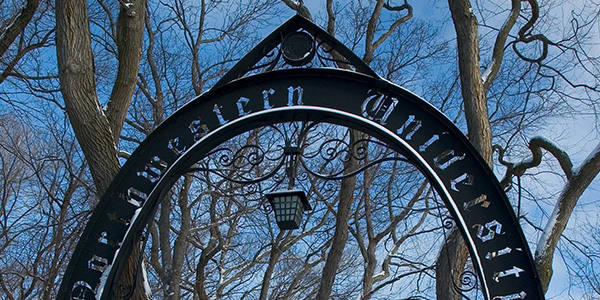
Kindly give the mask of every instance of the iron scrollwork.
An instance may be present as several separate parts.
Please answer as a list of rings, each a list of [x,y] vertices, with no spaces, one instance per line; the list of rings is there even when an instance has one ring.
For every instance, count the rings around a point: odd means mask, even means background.
[[[454,283],[454,287],[456,291],[457,291],[466,299],[471,299],[464,294],[471,291],[472,291],[476,289],[478,285],[478,281],[477,276],[474,272],[469,270],[466,270],[461,273],[460,278],[460,285]]]
[[[334,189],[333,184],[329,182],[355,176],[375,165],[390,161],[398,161],[410,163],[407,158],[390,149],[386,144],[377,140],[366,138],[350,142],[346,139],[340,138],[322,138],[308,137],[310,129],[318,124],[312,124],[296,132],[290,132],[277,126],[268,126],[272,143],[255,143],[247,142],[244,146],[236,147],[237,143],[224,144],[210,152],[203,161],[198,162],[195,167],[188,170],[190,172],[207,172],[230,182],[242,185],[267,184],[262,189],[271,189],[285,182],[304,181],[314,178],[324,181],[322,191],[328,191]],[[352,159],[356,161],[359,167],[349,173],[343,164]],[[377,153],[371,153],[370,149],[378,148]]]

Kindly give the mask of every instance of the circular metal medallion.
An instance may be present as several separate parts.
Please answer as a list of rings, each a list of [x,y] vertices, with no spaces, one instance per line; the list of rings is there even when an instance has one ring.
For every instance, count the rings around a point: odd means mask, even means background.
[[[300,31],[298,32],[294,32],[285,37],[282,43],[282,51],[283,57],[287,63],[293,66],[301,66],[306,64],[311,61],[315,54],[315,43],[313,37],[309,34],[305,32]]]

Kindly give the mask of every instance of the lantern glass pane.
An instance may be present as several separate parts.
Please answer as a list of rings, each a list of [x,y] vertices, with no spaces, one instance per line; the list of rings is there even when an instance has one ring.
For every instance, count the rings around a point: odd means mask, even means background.
[[[296,190],[292,190],[294,191],[276,192],[267,195],[274,211],[277,224],[281,230],[299,229],[301,223],[306,204],[304,203],[306,200],[304,192]]]

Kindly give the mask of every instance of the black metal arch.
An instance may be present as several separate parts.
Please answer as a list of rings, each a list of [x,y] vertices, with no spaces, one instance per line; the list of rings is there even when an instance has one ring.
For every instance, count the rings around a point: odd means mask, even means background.
[[[137,235],[152,217],[161,195],[167,191],[181,174],[213,148],[229,138],[247,130],[270,124],[293,121],[316,121],[343,125],[362,130],[385,142],[414,161],[436,188],[452,214],[470,249],[474,264],[479,273],[483,293],[487,299],[543,299],[543,294],[529,248],[509,202],[492,172],[458,128],[433,106],[402,88],[380,79],[350,71],[327,69],[290,69],[264,73],[236,80],[212,90],[189,103],[161,124],[138,148],[123,167],[96,208],[73,255],[59,291],[59,299],[110,299],[110,287],[115,281]]]

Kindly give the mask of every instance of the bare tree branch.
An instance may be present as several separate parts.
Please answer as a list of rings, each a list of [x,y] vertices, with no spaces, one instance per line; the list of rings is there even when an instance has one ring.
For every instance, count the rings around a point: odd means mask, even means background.
[[[336,215],[335,232],[332,241],[332,245],[326,260],[317,295],[315,300],[324,300],[329,299],[332,289],[335,277],[348,237],[348,223],[350,210],[354,199],[354,192],[356,181],[356,177],[349,177],[342,180],[340,190],[337,214]],[[356,159],[350,158],[344,164],[344,168],[345,172],[351,172],[357,169],[358,165]],[[356,140],[359,140],[357,132],[351,131],[350,145]]]
[[[327,31],[330,35],[334,36],[335,34],[335,14],[333,8],[333,0],[327,0],[326,5],[327,14],[328,18],[327,25]]]
[[[399,11],[406,10],[406,15],[396,20],[373,44],[373,48],[378,48],[397,28],[397,27],[411,19],[413,10],[411,5],[409,5],[405,0],[404,5],[398,6],[391,6],[387,3],[384,3],[383,7],[390,11]]]
[[[120,11],[117,21],[116,37],[117,51],[117,56],[119,64],[116,77],[110,99],[107,105],[106,113],[114,139],[118,141],[136,85],[139,67],[142,51],[143,32],[144,32],[146,12],[146,0],[128,0],[131,2],[125,2],[121,1]]]
[[[535,23],[539,17],[539,5],[537,0],[524,0],[530,4],[532,15],[528,22],[519,30],[518,34],[519,38],[518,41],[512,44],[513,49],[518,56],[522,59],[529,62],[536,63],[541,63],[547,57],[548,53],[548,45],[555,45],[555,43],[551,42],[545,35],[541,34],[531,34],[531,32]],[[518,42],[522,42],[526,44],[533,42],[542,42],[542,52],[537,58],[533,58],[527,57],[520,52],[517,47]]]
[[[505,44],[510,32],[515,24],[520,12],[521,7],[520,0],[511,0],[511,8],[509,16],[500,29],[496,38],[493,50],[492,58],[490,64],[483,74],[482,79],[484,83],[484,89],[487,91],[494,80],[497,74],[500,69],[505,49]]]
[[[504,160],[504,149],[498,145],[494,145],[494,149],[499,153],[498,161],[507,168],[505,172],[505,175],[501,182],[502,187],[506,189],[510,186],[513,176],[521,177],[528,169],[539,166],[542,159],[542,149],[543,149],[551,153],[558,161],[564,173],[569,180],[572,177],[573,169],[572,163],[567,153],[556,145],[545,138],[539,137],[534,137],[529,142],[529,147],[532,157],[519,163],[511,163]]]
[[[310,12],[306,6],[305,7],[302,0],[292,1],[294,0],[282,0],[288,7],[294,10],[301,16],[307,19],[312,21],[312,17]]]
[[[480,69],[478,23],[476,18],[472,11],[471,5],[468,0],[449,0],[449,5],[457,36],[458,52],[458,62],[461,85],[461,89],[464,105],[469,139],[485,160],[491,166],[492,164],[492,142],[491,127],[488,113],[487,102]]]
[[[19,49],[17,53],[7,65],[4,70],[0,76],[0,84],[10,76],[25,77],[20,74],[15,73],[15,68],[20,60],[29,52],[42,47],[46,46],[47,43],[54,31],[49,31],[39,42],[32,44],[28,45],[21,49]]]
[[[403,5],[399,6],[391,6],[383,0],[378,0],[369,20],[366,31],[365,52],[363,57],[363,61],[368,64],[373,60],[374,51],[395,31],[398,26],[404,23],[412,18],[412,7],[405,1]],[[407,14],[393,22],[391,26],[375,41],[375,36],[377,29],[377,25],[383,8],[384,8],[390,11],[399,11],[406,10]]]
[[[4,29],[0,34],[0,57],[2,57],[9,47],[14,41],[18,35],[22,33],[27,25],[33,17],[40,2],[40,0],[27,0],[24,6],[19,13],[15,18],[11,25]]]
[[[600,173],[600,145],[599,143],[583,163],[577,168],[569,178],[560,195],[537,245],[535,253],[535,259],[536,265],[540,274],[543,290],[547,289],[553,273],[552,263],[559,239],[564,231],[568,222],[579,199],[595,177]]]
[[[116,143],[108,121],[102,110],[98,101],[94,76],[95,72],[87,8],[85,1],[56,1],[56,15],[57,25],[56,29],[57,57],[60,83],[67,112],[76,136],[89,163],[93,179],[99,194],[103,194],[106,189],[120,168],[116,148]]]

